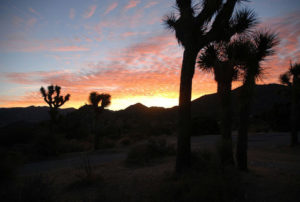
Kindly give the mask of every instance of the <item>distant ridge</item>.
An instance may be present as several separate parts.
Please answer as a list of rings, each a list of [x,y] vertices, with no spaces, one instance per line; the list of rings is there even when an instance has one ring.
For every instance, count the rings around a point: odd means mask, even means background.
[[[148,107],[140,103],[136,103],[136,104],[131,105],[124,109],[126,110],[123,111],[144,111],[150,109]]]
[[[31,122],[33,123],[50,119],[48,112],[49,111],[49,107],[43,106],[31,106],[27,107],[23,107],[5,108],[0,108],[0,126],[3,126],[10,123],[17,122],[23,122],[23,121],[27,122]],[[73,108],[66,108],[64,109],[59,109],[60,113],[65,114],[77,110]]]
[[[170,108],[156,107],[148,107],[140,103],[136,103],[122,110],[116,111],[105,110],[105,117],[119,117],[124,119],[128,118],[145,119],[169,119],[176,120],[177,116],[178,106]],[[269,110],[277,104],[280,103],[286,103],[290,101],[287,97],[282,95],[281,91],[286,91],[287,87],[277,84],[268,84],[266,85],[257,85],[255,89],[256,96],[254,98],[251,113],[253,115],[259,114]],[[31,107],[0,108],[0,126],[2,126],[14,122],[26,121],[27,122],[37,122],[45,120],[49,120],[48,107],[41,107],[29,106]],[[216,93],[213,94],[205,95],[192,101],[192,116],[197,117],[199,116],[217,118],[219,114],[219,107],[217,95]],[[77,110],[73,108],[60,109],[61,114],[67,114],[71,112],[78,112],[80,111],[88,115],[91,109],[88,105],[84,105]],[[240,87],[233,90],[232,93],[233,113],[236,117],[238,110],[238,98]]]

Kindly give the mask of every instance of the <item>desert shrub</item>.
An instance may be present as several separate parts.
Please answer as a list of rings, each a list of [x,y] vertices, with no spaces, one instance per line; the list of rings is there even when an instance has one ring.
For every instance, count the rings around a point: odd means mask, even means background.
[[[243,189],[241,185],[241,180],[238,171],[233,167],[225,170],[221,169],[219,158],[216,154],[211,153],[207,151],[203,151],[193,156],[193,166],[189,171],[179,176],[173,175],[166,178],[158,189],[159,191],[153,195],[153,199],[150,201],[165,202],[186,202],[184,201],[195,202],[201,201],[210,202],[243,201]]]
[[[164,138],[151,138],[145,143],[143,143],[133,146],[130,150],[127,157],[126,162],[129,165],[145,165],[151,162],[151,160],[168,155],[176,154],[175,153],[175,149],[169,146]]]
[[[0,166],[0,187],[6,186],[7,183],[13,181],[16,176],[16,172],[17,168],[21,165],[22,161],[22,159],[21,154],[17,153],[18,152],[7,151],[6,149],[2,148],[0,148],[0,157],[1,161]]]
[[[65,153],[78,152],[82,152],[87,151],[91,149],[92,149],[92,144],[90,142],[82,140],[73,139],[69,140],[67,139],[63,141],[62,141],[60,149],[60,153]]]
[[[101,139],[99,144],[99,148],[104,149],[113,148],[115,145],[115,141],[109,138],[104,137],[104,138]]]
[[[217,120],[214,119],[209,117],[195,117],[197,118],[193,118],[192,123],[192,134],[195,135],[202,135],[215,134],[219,134],[220,132],[219,124],[218,124]]]
[[[38,155],[37,159],[38,158],[45,158],[53,156],[57,156],[61,151],[62,146],[63,136],[62,134],[45,132],[47,133],[42,133],[38,135],[34,143],[33,148],[34,151],[32,151]]]
[[[38,201],[49,202],[56,201],[57,195],[57,191],[54,185],[54,180],[49,177],[50,176],[44,175],[38,175],[33,177],[27,178],[25,179],[20,191],[20,195],[19,197],[20,201]]]
[[[0,146],[11,147],[16,144],[27,144],[31,142],[34,138],[36,130],[36,125],[24,122],[15,122],[0,128]]]
[[[132,141],[131,141],[129,137],[124,137],[119,140],[119,144],[126,146],[130,145]]]
[[[72,128],[64,128],[64,130],[66,133],[66,138],[69,139],[85,140],[90,134],[89,128],[85,125],[79,123],[79,124],[74,125]]]
[[[84,188],[89,187],[96,184],[99,185],[98,181],[99,182],[103,182],[103,181],[102,177],[98,174],[95,173],[95,171],[94,167],[93,167],[89,156],[87,155],[83,156],[82,156],[80,165],[79,165],[75,171],[75,180],[74,182],[70,184],[68,188],[72,190],[80,189]]]
[[[93,167],[92,167],[90,159],[88,155],[81,157],[81,163],[79,167],[79,171],[76,176],[82,180],[86,181],[90,181],[93,177],[94,176]]]
[[[226,140],[222,139],[218,141],[217,140],[216,148],[218,155],[219,156],[221,160],[221,164],[224,166],[231,165],[233,164],[232,160],[232,148],[234,148],[232,140]]]
[[[154,124],[147,127],[149,127],[147,131],[147,134],[151,136],[169,135],[171,135],[172,131],[172,127],[168,124],[164,123],[156,123],[158,124]]]

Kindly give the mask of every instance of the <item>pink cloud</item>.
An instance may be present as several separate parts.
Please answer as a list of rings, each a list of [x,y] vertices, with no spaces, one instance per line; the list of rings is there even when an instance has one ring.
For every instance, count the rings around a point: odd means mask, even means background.
[[[125,38],[139,35],[145,35],[149,33],[147,32],[125,32],[121,34],[121,37]]]
[[[269,19],[263,22],[258,28],[266,28],[271,30],[277,32],[280,40],[280,44],[276,49],[276,55],[270,58],[265,62],[263,64],[266,68],[265,82],[278,82],[279,75],[286,71],[289,67],[289,60],[295,61],[299,61],[300,47],[299,39],[300,33],[300,12],[293,12],[286,15],[274,18]]]
[[[75,9],[73,8],[71,8],[69,13],[69,17],[70,19],[74,19],[75,17]]]
[[[145,7],[145,8],[149,8],[158,4],[158,2],[154,1],[152,1],[148,3]]]
[[[36,39],[32,40],[28,40],[21,38],[12,38],[8,40],[4,41],[0,41],[0,46],[2,47],[1,51],[14,52],[40,52],[44,51],[53,52],[68,52],[85,51],[89,51],[90,49],[84,46],[68,45],[66,44],[72,44],[82,42],[82,40],[88,41],[91,39],[89,39],[84,36],[82,37],[76,37],[69,39],[60,39],[38,40]]]
[[[30,18],[26,23],[29,28],[33,27],[36,23],[37,21],[37,19],[35,18]]]
[[[13,16],[12,21],[13,24],[17,26],[22,24],[24,21],[25,20],[17,16]]]
[[[33,9],[34,8],[29,7],[28,10],[32,13],[40,17],[41,16],[40,13]]]
[[[85,67],[78,71],[37,72],[25,73],[16,73],[4,76],[11,82],[26,85],[37,85],[37,90],[41,85],[56,84],[61,85],[66,92],[71,93],[72,97],[68,105],[73,106],[75,102],[82,104],[87,101],[88,93],[94,90],[111,94],[113,98],[112,105],[114,105],[114,99],[125,99],[136,96],[162,96],[178,98],[179,83],[182,54],[182,49],[178,48],[178,44],[173,34],[161,34],[146,39],[140,42],[119,50],[112,51],[104,60],[97,63],[89,63]],[[299,37],[300,29],[298,25],[300,21],[298,15],[294,13],[280,18],[274,19],[264,22],[264,26],[269,26],[276,31],[278,31],[283,42],[278,48],[276,55],[270,58],[262,64],[266,68],[263,83],[278,82],[278,76],[285,71],[289,66],[289,60],[299,57]],[[213,75],[204,73],[196,69],[195,76],[193,82],[193,99],[204,94],[216,92],[216,86]],[[116,21],[108,22],[102,21],[101,27],[117,26],[122,21]],[[61,51],[81,50],[82,47],[61,47]],[[140,33],[132,32],[124,32],[124,37],[133,36]],[[23,103],[38,102],[29,97]],[[234,82],[233,87],[239,86],[241,82]],[[37,98],[41,104],[43,101],[39,98]],[[18,105],[22,104],[21,99]]]
[[[125,9],[128,9],[136,7],[140,2],[140,0],[130,0],[126,6],[125,5]]]
[[[106,10],[105,9],[104,15],[106,15],[115,9],[118,5],[118,4],[119,3],[115,2],[110,5],[109,6]]]
[[[4,76],[11,82],[26,85],[36,85],[38,90],[39,85],[56,84],[63,86],[67,92],[72,94],[72,98],[83,104],[87,97],[89,92],[96,90],[103,92],[111,93],[115,99],[121,99],[130,96],[145,96],[166,95],[169,93],[173,95],[177,93],[179,80],[180,52],[175,51],[177,44],[176,40],[168,35],[160,35],[148,39],[141,43],[139,43],[124,49],[119,52],[112,53],[105,61],[101,61],[97,64],[90,64],[85,68],[75,72],[65,71],[17,73],[11,73]]]
[[[89,51],[90,49],[88,48],[76,46],[63,46],[65,47],[60,47],[54,48],[50,51],[59,52],[70,52],[85,51]]]
[[[93,16],[96,10],[97,6],[95,5],[91,5],[88,9],[84,14],[83,17],[87,19]]]

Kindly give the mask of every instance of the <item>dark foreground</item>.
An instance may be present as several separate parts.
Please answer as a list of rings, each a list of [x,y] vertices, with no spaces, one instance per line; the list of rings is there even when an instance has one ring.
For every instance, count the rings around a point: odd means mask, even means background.
[[[175,154],[163,155],[146,162],[137,160],[130,163],[126,160],[130,147],[120,149],[113,151],[101,151],[88,154],[74,154],[62,157],[56,160],[26,164],[19,169],[17,181],[21,184],[25,182],[27,189],[21,190],[24,199],[29,197],[31,201],[39,200],[45,196],[52,195],[46,201],[272,201],[299,201],[300,179],[300,147],[289,148],[289,137],[287,133],[268,133],[266,134],[252,134],[249,139],[249,172],[245,173],[237,171],[234,167],[226,167],[220,174],[218,167],[218,160],[209,152],[215,150],[219,136],[205,136],[192,138],[193,151],[198,155],[195,159],[195,165],[188,175],[179,178],[173,175],[173,170],[175,159]],[[167,145],[174,145],[175,137],[167,137]],[[35,190],[37,186],[41,189],[38,194]],[[28,196],[24,192],[30,193],[34,193]],[[137,152],[143,153],[143,148]]]

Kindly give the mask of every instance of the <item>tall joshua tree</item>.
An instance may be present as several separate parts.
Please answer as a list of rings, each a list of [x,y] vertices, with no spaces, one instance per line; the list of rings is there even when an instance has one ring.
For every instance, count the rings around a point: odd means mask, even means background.
[[[221,159],[224,164],[234,164],[233,155],[232,144],[231,129],[232,121],[231,98],[231,93],[232,81],[237,79],[238,72],[237,65],[234,58],[231,53],[232,47],[232,43],[222,43],[214,44],[209,45],[200,55],[198,63],[201,70],[208,72],[213,72],[217,83],[217,93],[220,101],[221,107],[221,112],[220,116],[221,120],[221,133],[222,137],[221,152]]]
[[[249,37],[243,37],[239,38],[235,44],[235,57],[240,59],[241,69],[243,72],[243,84],[241,88],[240,95],[240,121],[238,133],[237,144],[236,158],[239,169],[244,170],[248,170],[247,163],[247,156],[248,134],[248,127],[250,111],[252,104],[252,100],[254,93],[254,88],[256,83],[256,79],[260,77],[263,73],[263,69],[260,63],[265,60],[269,56],[273,55],[275,53],[274,48],[279,42],[276,34],[269,32],[258,31]]]
[[[96,124],[99,119],[99,115],[103,112],[106,107],[110,105],[111,101],[111,95],[107,94],[99,94],[96,92],[91,92],[89,97],[89,101],[93,108],[94,109],[95,117],[93,125],[95,135],[94,144],[94,148],[95,150],[98,149],[99,135],[96,130]]]
[[[48,87],[48,91],[46,91],[44,87],[41,87],[40,90],[45,102],[49,105],[50,108],[49,112],[51,119],[52,125],[56,123],[57,123],[58,115],[58,109],[66,102],[70,99],[70,94],[65,95],[67,96],[63,96],[59,93],[61,93],[61,87],[56,85],[51,85],[49,86]]]
[[[176,5],[179,15],[172,13],[164,18],[164,22],[168,28],[174,31],[179,44],[181,44],[184,49],[182,65],[180,81],[179,102],[179,130],[177,144],[177,148],[176,171],[179,173],[190,166],[190,156],[191,148],[190,144],[191,122],[191,104],[192,82],[198,52],[207,45],[212,42],[231,38],[232,35],[242,32],[249,27],[253,25],[254,19],[253,13],[246,9],[237,12],[236,15],[232,16],[236,3],[243,1],[244,0],[226,0],[226,3],[221,0],[201,0],[201,10],[198,5],[192,6],[192,0],[176,0]]]
[[[287,72],[281,75],[280,78],[281,83],[290,87],[291,93],[292,93],[291,98],[291,113],[290,117],[291,125],[291,146],[294,146],[298,144],[298,133],[299,125],[298,127],[299,119],[299,115],[300,95],[300,63],[292,64],[291,62],[290,68]]]

